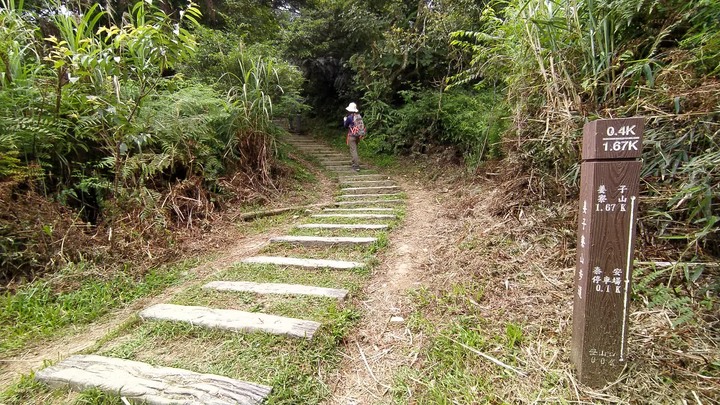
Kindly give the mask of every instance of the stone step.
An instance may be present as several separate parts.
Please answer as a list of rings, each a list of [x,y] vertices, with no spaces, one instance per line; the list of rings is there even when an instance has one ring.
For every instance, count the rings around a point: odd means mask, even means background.
[[[277,243],[290,243],[308,246],[331,245],[337,245],[342,244],[346,245],[371,244],[377,241],[377,238],[369,237],[327,237],[305,236],[282,236],[278,237],[270,238],[270,242]]]
[[[273,315],[228,309],[220,309],[197,306],[189,306],[170,304],[157,304],[145,309],[139,313],[140,318],[167,321],[185,322],[195,326],[245,332],[262,332],[310,339],[321,325],[317,322]]]
[[[243,263],[266,264],[271,264],[283,266],[292,266],[312,268],[352,269],[365,267],[363,263],[347,261],[320,259],[313,259],[286,257],[270,256],[254,256],[242,260]]]
[[[344,194],[339,196],[339,198],[346,199],[367,198],[390,197],[398,197],[402,195],[399,193],[384,193],[372,194],[368,193],[366,194]]]
[[[313,218],[347,218],[378,219],[394,219],[398,217],[393,214],[316,214],[310,216]]]
[[[309,154],[313,155],[317,157],[328,156],[341,156],[338,152],[329,150],[325,150],[314,148],[295,148],[307,154]],[[341,155],[344,156],[346,155]]]
[[[325,212],[362,212],[366,211],[373,212],[392,212],[395,210],[392,208],[388,208],[366,207],[359,208],[326,208],[322,210]]]
[[[342,193],[353,194],[351,193],[360,194],[376,194],[380,191],[399,191],[400,187],[394,185],[392,186],[377,186],[357,187],[353,187],[343,188],[340,190]]]
[[[345,201],[337,201],[333,203],[336,206],[346,206],[358,205],[381,204],[399,204],[405,201],[401,199],[377,199],[375,200],[367,200]],[[367,197],[373,197],[368,195]]]
[[[374,173],[376,174],[358,174],[345,176],[341,176],[339,179],[340,182],[350,181],[363,180],[388,180],[390,176]]]
[[[240,281],[241,282],[227,281],[215,281],[206,284],[201,288],[225,291],[250,292],[260,294],[304,295],[308,295],[333,298],[344,299],[348,293],[348,290],[294,284],[272,283],[260,283]]]
[[[250,405],[261,404],[273,389],[267,386],[245,382],[218,375],[199,373],[183,369],[153,366],[149,364],[130,360],[92,355],[74,355],[54,365],[35,372],[35,379],[55,388],[69,388],[79,391],[95,388],[108,394],[126,398],[135,403],[158,405],[175,404],[202,404],[225,405],[235,404]]]
[[[389,226],[385,224],[333,224],[314,223],[308,224],[298,225],[297,228],[308,229],[343,229],[364,230],[368,230],[387,229]]]
[[[395,182],[391,180],[371,180],[359,181],[349,181],[341,182],[341,184],[351,187],[379,186],[396,186]]]
[[[341,173],[345,173],[358,172],[349,165],[346,166],[338,166],[326,167],[326,169],[335,172]],[[367,170],[367,167],[363,169]]]

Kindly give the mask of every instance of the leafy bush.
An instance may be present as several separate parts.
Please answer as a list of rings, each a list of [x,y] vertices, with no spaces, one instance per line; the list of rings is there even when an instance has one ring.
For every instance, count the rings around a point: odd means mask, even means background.
[[[390,118],[384,122],[378,122],[377,117],[370,113],[368,120],[372,131],[384,132],[385,136],[378,136],[385,144],[376,146],[385,150],[426,152],[435,145],[445,145],[457,148],[469,166],[473,167],[483,161],[501,157],[501,136],[507,125],[505,118],[508,113],[501,94],[496,94],[490,89],[478,91],[453,88],[443,93],[431,90],[415,92],[402,92],[405,105],[385,116]],[[368,138],[373,142],[380,142],[372,140],[377,135],[373,135]]]

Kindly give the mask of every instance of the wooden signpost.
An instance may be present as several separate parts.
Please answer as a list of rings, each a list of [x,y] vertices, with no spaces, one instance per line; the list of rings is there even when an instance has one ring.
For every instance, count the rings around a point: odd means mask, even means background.
[[[592,387],[601,387],[617,378],[625,365],[627,358],[628,317],[635,231],[638,208],[639,176],[641,167],[642,137],[644,126],[644,118],[596,120],[585,125],[583,135],[577,254],[577,262],[575,278],[572,347],[572,359],[581,382]]]

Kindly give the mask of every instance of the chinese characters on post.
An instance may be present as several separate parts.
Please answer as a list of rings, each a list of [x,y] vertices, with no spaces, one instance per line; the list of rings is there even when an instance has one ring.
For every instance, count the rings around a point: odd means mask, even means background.
[[[597,120],[584,125],[578,227],[578,249],[575,282],[572,347],[572,356],[580,381],[587,385],[600,387],[617,378],[625,364],[627,356],[627,322],[635,231],[641,162],[635,160],[640,157],[644,122],[643,118]]]

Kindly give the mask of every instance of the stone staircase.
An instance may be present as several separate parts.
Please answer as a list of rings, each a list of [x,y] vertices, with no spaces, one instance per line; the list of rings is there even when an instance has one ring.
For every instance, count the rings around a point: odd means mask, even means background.
[[[74,390],[96,389],[134,403],[161,404],[260,404],[272,393],[272,387],[238,380],[219,375],[199,373],[184,369],[156,366],[137,361],[94,355],[74,355],[36,373],[34,378],[52,387],[68,387]],[[391,179],[364,166],[358,174],[351,170],[349,156],[310,138],[293,135],[288,141],[293,147],[317,159],[332,176],[337,176],[340,188],[334,208],[326,208],[321,213],[310,215],[311,223],[297,224],[295,231],[343,232],[345,234],[328,236],[287,235],[269,239],[269,245],[324,247],[351,247],[355,249],[365,249],[377,242],[377,238],[368,236],[347,236],[348,233],[381,231],[390,228],[387,222],[399,219],[395,213],[399,204],[403,203],[401,190]],[[145,308],[138,315],[144,322],[161,321],[187,324],[202,328],[219,329],[240,333],[266,333],[310,340],[322,326],[319,322],[259,312],[251,312],[205,306],[162,303]],[[348,294],[346,289],[283,283],[261,283],[242,280],[219,280],[204,284],[201,289],[238,293],[250,293],[262,295],[325,297],[329,299],[344,300]],[[258,256],[245,257],[241,263],[252,265],[269,265],[302,269],[321,269],[344,270],[362,269],[366,264],[359,261],[338,260],[331,257]]]

